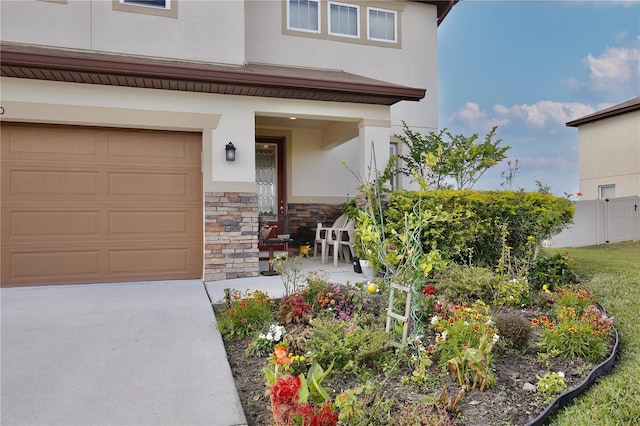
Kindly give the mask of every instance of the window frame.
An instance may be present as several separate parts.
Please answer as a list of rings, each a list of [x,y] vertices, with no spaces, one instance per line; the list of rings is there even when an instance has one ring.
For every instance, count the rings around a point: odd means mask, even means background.
[[[378,42],[387,43],[391,43],[393,44],[398,43],[398,12],[394,10],[387,9],[376,7],[371,6],[367,6],[366,20],[367,28],[367,40]],[[394,23],[394,32],[392,40],[388,39],[377,38],[371,37],[370,32],[371,25],[370,12],[373,11],[383,12],[393,15]]]
[[[322,19],[321,18],[322,13],[321,12],[321,4],[320,0],[308,0],[308,2],[312,2],[316,4],[318,17],[317,18],[317,30],[301,28],[291,26],[290,3],[291,0],[286,0],[286,29],[290,31],[295,31],[313,34],[320,34],[321,32]]]
[[[165,6],[163,7],[138,3],[133,0],[112,0],[112,10],[117,11],[135,13],[172,18],[178,18],[178,0],[165,0]]]
[[[615,195],[616,185],[614,184],[607,184],[603,185],[599,185],[598,188],[598,195],[600,199],[604,199],[607,200],[612,198],[616,198]],[[608,191],[613,191],[613,196],[607,196]]]
[[[361,40],[361,20],[360,5],[356,4],[346,3],[334,1],[327,1],[327,33],[329,36],[340,37],[357,40]],[[332,20],[332,14],[331,9],[332,5],[341,6],[354,9],[356,10],[356,35],[332,32],[331,28]]]

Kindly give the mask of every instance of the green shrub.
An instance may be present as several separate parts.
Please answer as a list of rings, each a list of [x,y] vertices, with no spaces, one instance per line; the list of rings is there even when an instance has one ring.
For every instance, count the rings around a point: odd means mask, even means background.
[[[569,263],[570,259],[567,253],[562,254],[558,253],[552,256],[540,256],[530,265],[528,273],[529,282],[532,290],[541,290],[545,284],[548,290],[553,291],[558,287],[570,284],[577,283],[578,280]]]
[[[515,350],[522,352],[526,351],[530,341],[532,332],[530,322],[521,315],[514,313],[503,312],[495,314],[495,324],[499,334],[504,339],[503,341],[506,346]]]
[[[318,318],[313,320],[313,337],[307,341],[307,349],[311,351],[311,358],[325,368],[333,362],[336,369],[355,368],[370,366],[391,353],[388,334],[379,326],[371,327],[364,324],[356,317],[350,320],[322,319]]]
[[[477,267],[472,267],[454,264],[449,264],[445,269],[435,275],[435,279],[438,296],[443,296],[456,303],[472,303],[478,300],[489,302],[493,299],[493,289],[498,286],[499,277],[489,269]]]
[[[416,204],[420,203],[421,209],[431,211],[439,219],[426,223],[422,231],[422,240],[425,247],[431,248],[434,243],[445,257],[460,263],[472,263],[479,266],[494,268],[501,255],[502,245],[502,229],[499,225],[505,224],[507,232],[506,243],[511,249],[512,257],[524,257],[529,248],[528,243],[531,237],[539,244],[558,232],[572,221],[574,207],[570,200],[538,192],[504,191],[439,190],[435,191],[394,191],[384,209],[386,227],[398,231],[403,229],[405,212],[411,211]]]
[[[252,292],[248,290],[243,294],[238,290],[232,290],[230,302],[228,306],[224,306],[218,309],[217,326],[224,340],[240,339],[257,332],[262,329],[273,316],[272,309],[272,303],[269,299],[267,294],[259,290]]]

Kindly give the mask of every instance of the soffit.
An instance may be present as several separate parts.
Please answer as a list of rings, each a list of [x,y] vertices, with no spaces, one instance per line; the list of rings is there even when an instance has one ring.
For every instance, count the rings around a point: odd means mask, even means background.
[[[1,72],[2,77],[9,77],[81,83],[235,95],[385,105],[392,105],[400,101],[418,101],[425,96],[426,90],[394,84],[336,70],[311,69],[257,64],[247,64],[243,66],[232,66],[199,62],[169,60],[157,58],[65,49],[3,42],[0,46]]]

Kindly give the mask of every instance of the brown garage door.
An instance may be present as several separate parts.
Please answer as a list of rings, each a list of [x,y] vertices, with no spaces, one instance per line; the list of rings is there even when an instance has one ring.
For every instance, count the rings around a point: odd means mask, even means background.
[[[200,278],[202,273],[201,135],[192,133],[105,129],[65,126],[41,126],[3,123],[1,131],[1,185],[2,191],[1,244],[1,277],[3,286],[192,278]]]

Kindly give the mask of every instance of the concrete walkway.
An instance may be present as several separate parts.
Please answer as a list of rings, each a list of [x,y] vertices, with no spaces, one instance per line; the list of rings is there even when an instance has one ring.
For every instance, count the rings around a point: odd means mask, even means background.
[[[259,277],[204,283],[200,280],[7,288],[1,288],[1,402],[0,421],[1,425],[79,425],[203,425],[222,426],[245,425],[246,421],[226,356],[225,347],[216,326],[210,300],[214,303],[223,301],[225,288],[266,291],[272,298],[282,297],[284,288],[281,276]],[[366,276],[354,273],[351,263],[321,265],[319,257],[303,261],[303,272],[324,270],[329,274],[331,282],[354,283],[366,281]]]

